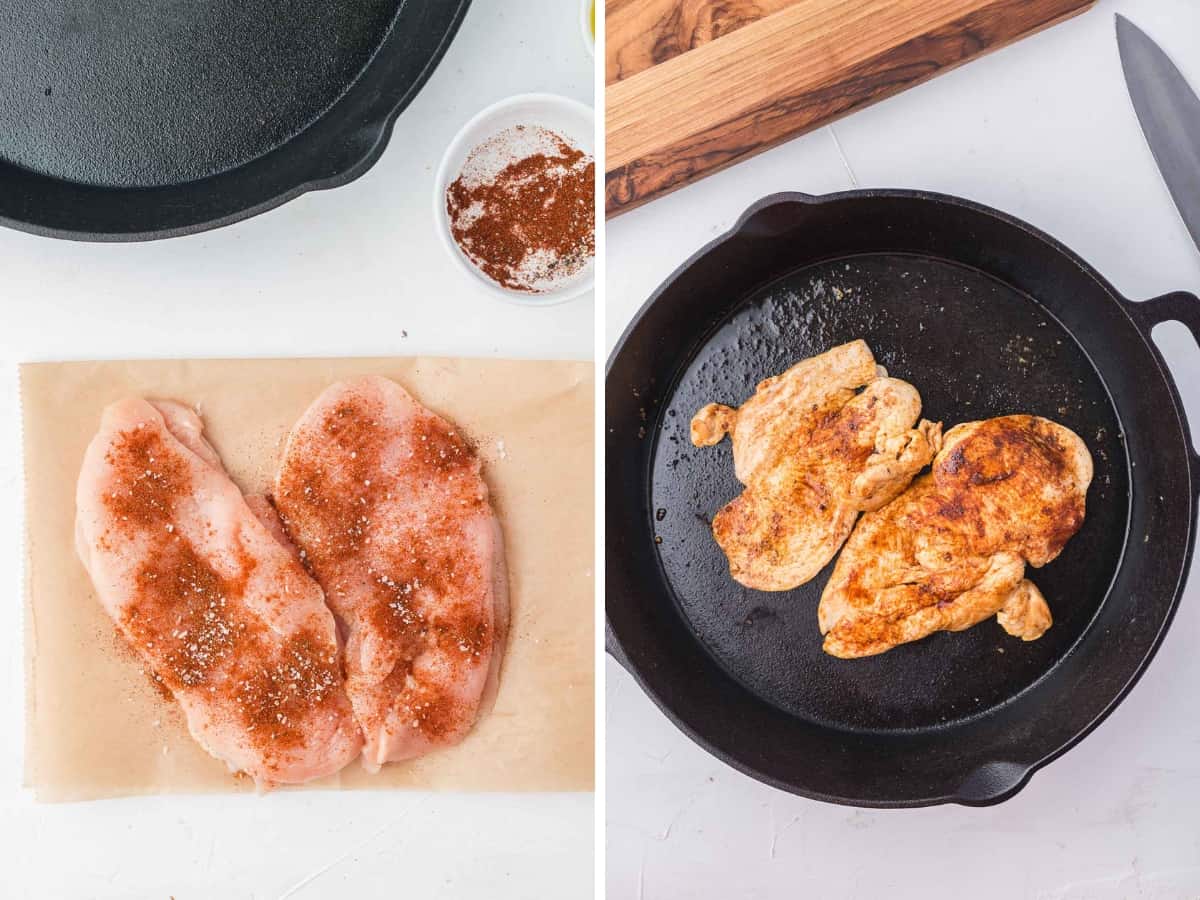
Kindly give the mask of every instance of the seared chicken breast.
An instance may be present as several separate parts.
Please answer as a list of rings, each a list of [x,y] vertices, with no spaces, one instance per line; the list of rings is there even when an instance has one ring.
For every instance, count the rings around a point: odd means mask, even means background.
[[[940,630],[962,631],[995,614],[1006,632],[1027,641],[1039,638],[1052,624],[1051,612],[1037,587],[1024,577],[1027,563],[1039,568],[1054,559],[1084,522],[1086,493],[1093,474],[1092,459],[1084,443],[1071,429],[1032,415],[1013,415],[956,426],[947,433],[930,472],[892,502],[862,517],[848,541],[821,598],[818,615],[826,652],[847,659],[877,654]]]
[[[812,579],[838,552],[861,511],[877,509],[899,495],[939,449],[941,425],[919,420],[922,400],[913,385],[885,375],[865,342],[858,340],[802,361],[782,374],[760,382],[754,395],[738,409],[713,403],[699,410],[691,422],[691,441],[697,446],[712,446],[730,434],[736,475],[746,489],[713,517],[712,532],[728,558],[732,578],[750,588],[774,591],[792,589]]]

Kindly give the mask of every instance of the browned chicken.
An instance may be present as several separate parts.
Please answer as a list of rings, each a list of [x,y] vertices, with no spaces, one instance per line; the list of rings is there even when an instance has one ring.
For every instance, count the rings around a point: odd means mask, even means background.
[[[823,593],[818,614],[826,652],[843,659],[873,655],[940,630],[960,631],[996,614],[1006,632],[1027,641],[1039,638],[1052,624],[1051,612],[1037,587],[1024,577],[1026,562],[1038,568],[1053,560],[1083,524],[1086,494],[1093,472],[1091,456],[1082,440],[1068,428],[1031,415],[1014,415],[959,425],[948,432],[932,468],[895,501],[862,517],[850,538]]]
[[[714,403],[703,407],[691,421],[691,441],[697,446],[711,446],[731,434],[736,477],[746,486],[742,494],[717,513],[712,524],[713,534],[728,558],[732,578],[751,588],[774,591],[791,589],[810,580],[832,559],[851,531],[860,511],[878,509],[901,493],[938,450],[942,426],[922,420],[915,428],[921,409],[920,395],[911,384],[887,376],[861,339],[802,361],[778,376],[764,380],[740,410]]]

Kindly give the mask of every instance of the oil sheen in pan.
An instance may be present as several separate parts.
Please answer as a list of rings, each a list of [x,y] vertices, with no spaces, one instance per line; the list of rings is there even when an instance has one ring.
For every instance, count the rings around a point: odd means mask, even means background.
[[[703,645],[735,679],[766,701],[794,715],[826,726],[872,731],[923,729],[977,715],[1008,701],[1044,675],[1076,643],[1103,602],[1118,564],[1128,520],[1128,466],[1118,419],[1099,374],[1069,334],[1032,299],[975,270],[940,260],[883,254],[854,257],[804,268],[770,285],[740,305],[699,350],[675,385],[655,439],[651,507],[660,560],[681,612]],[[833,565],[797,590],[775,593],[752,591],[734,582],[710,530],[711,516],[742,489],[734,477],[729,440],[709,450],[691,447],[689,419],[700,406],[713,400],[737,406],[752,394],[757,383],[802,359],[856,338],[864,338],[890,374],[912,382],[922,394],[925,417],[947,425],[1017,412],[1040,414],[1070,427],[1085,440],[1096,464],[1084,525],[1055,562],[1027,573],[1045,594],[1056,621],[1039,641],[1026,643],[1006,635],[993,618],[957,635],[943,632],[866,660],[838,660],[822,652],[816,606]]]

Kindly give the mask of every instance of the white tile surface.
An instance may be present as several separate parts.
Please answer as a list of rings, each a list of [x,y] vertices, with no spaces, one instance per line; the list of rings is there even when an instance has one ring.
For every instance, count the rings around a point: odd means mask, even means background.
[[[823,898],[1060,898],[1066,900],[1200,897],[1200,730],[1194,697],[1200,680],[1200,582],[1190,585],[1170,634],[1145,677],[1115,713],[1076,749],[1035,776],[1012,801],[987,809],[948,807],[908,811],[861,811],[813,803],[763,786],[707,756],[665,719],[614,661],[607,664],[607,878],[612,898],[760,898],[784,896]],[[1130,297],[1148,297],[1174,289],[1200,290],[1200,254],[1188,239],[1153,166],[1125,92],[1115,45],[1112,14],[1123,12],[1161,41],[1200,87],[1200,6],[1190,0],[1101,0],[1090,13],[844,120],[834,127],[846,164],[829,130],[814,133],[608,223],[607,330],[609,348],[640,304],[676,265],[731,223],[755,199],[778,190],[830,191],[856,186],[915,187],[962,195],[999,207],[1048,230],[1090,261]],[[1180,326],[1159,332],[1194,419],[1200,409],[1200,351]]]
[[[101,357],[416,354],[591,358],[593,309],[591,297],[542,311],[492,301],[454,268],[431,229],[433,175],[444,147],[460,125],[483,106],[515,92],[548,91],[592,101],[592,62],[581,40],[576,2],[475,0],[457,38],[429,83],[400,119],[392,143],[378,165],[359,181],[338,190],[306,196],[270,213],[220,231],[152,245],[74,245],[0,230],[0,361],[0,483],[6,497],[0,523],[0,565],[9,598],[0,615],[0,898],[251,898],[429,897],[578,898],[592,896],[592,795],[296,794],[253,797],[177,797],[39,807],[21,789],[22,673],[19,623],[20,523],[18,418],[13,363],[27,359]]]

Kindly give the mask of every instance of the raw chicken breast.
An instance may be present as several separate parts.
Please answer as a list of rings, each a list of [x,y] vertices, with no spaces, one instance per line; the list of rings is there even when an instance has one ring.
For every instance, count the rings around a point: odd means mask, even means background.
[[[274,500],[288,532],[321,585],[345,635],[346,687],[365,738],[364,765],[373,772],[386,762],[408,759],[460,741],[470,730],[494,687],[507,621],[507,585],[500,532],[475,451],[457,428],[425,409],[400,387],[385,378],[367,377],[331,386],[319,396],[291,431],[277,478]]]
[[[362,740],[341,680],[336,626],[319,587],[286,547],[255,516],[203,437],[197,414],[179,404],[129,398],[105,409],[99,431],[88,447],[77,486],[76,547],[106,611],[157,682],[181,704],[191,735],[212,755],[253,778],[260,787],[308,781],[338,771],[359,753]]]

